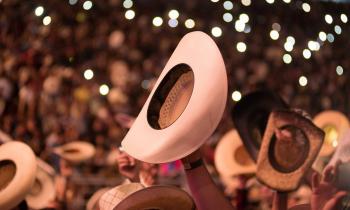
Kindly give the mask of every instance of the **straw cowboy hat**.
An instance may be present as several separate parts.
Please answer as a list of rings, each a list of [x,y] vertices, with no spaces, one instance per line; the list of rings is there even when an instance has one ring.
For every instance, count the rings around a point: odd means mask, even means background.
[[[109,188],[102,188],[98,190],[91,196],[86,205],[86,210],[94,210],[99,208],[99,201],[102,195],[111,189]]]
[[[320,157],[327,157],[331,155],[334,151],[337,146],[340,142],[339,141],[344,138],[343,137],[346,131],[350,128],[350,124],[348,118],[342,113],[338,111],[332,110],[328,110],[320,113],[315,116],[313,120],[314,124],[325,131],[326,136],[325,137],[323,145],[319,154]]]
[[[236,130],[232,129],[225,134],[221,139],[218,144],[215,151],[215,165],[217,169],[221,176],[227,177],[231,177],[236,175],[245,174],[254,174],[256,170],[256,165],[247,152]]]
[[[89,160],[90,159],[95,155],[95,147],[90,143],[82,141],[76,141],[68,143],[67,143],[61,146],[54,148],[53,152],[60,156],[62,158],[70,162],[74,163],[78,163]]]
[[[12,141],[1,145],[0,148],[0,209],[5,210],[13,208],[21,202],[30,190],[34,182],[36,173],[37,167],[36,161],[34,153],[29,146],[21,142],[16,141]]]
[[[47,207],[50,203],[50,202],[54,201],[56,195],[54,179],[52,175],[51,176],[50,171],[54,170],[52,167],[47,172],[47,167],[51,167],[50,166],[45,166],[45,168],[41,167],[42,163],[38,165],[37,172],[33,186],[32,186],[30,191],[26,197],[25,198],[29,207],[33,209],[41,209]]]
[[[273,189],[280,191],[291,191],[296,189],[299,185],[301,180],[305,174],[310,168],[318,153],[321,148],[323,142],[324,132],[313,124],[310,120],[292,111],[273,111],[270,115],[263,139],[258,158],[257,169],[257,178],[264,184]]]
[[[136,158],[145,162],[156,163],[160,163],[169,162],[183,158],[198,149],[204,142],[214,131],[218,124],[222,116],[226,104],[227,92],[227,77],[223,59],[217,46],[213,40],[206,34],[202,32],[197,31],[189,33],[182,38],[163,70],[160,76],[144,106],[126,136],[122,142],[122,146],[127,153]]]
[[[254,161],[256,161],[258,156],[259,151],[262,139],[268,119],[270,113],[274,110],[281,110],[288,109],[287,104],[283,101],[281,97],[273,92],[268,90],[260,90],[248,94],[242,97],[242,98],[233,108],[231,112],[233,121],[240,136],[248,152],[251,156]]]
[[[194,203],[192,199],[189,194],[182,190],[176,187],[170,186],[153,186],[144,188],[140,183],[131,183],[118,186],[110,190],[101,196],[99,204],[101,210],[130,210],[151,209],[174,210],[195,210],[196,208]]]

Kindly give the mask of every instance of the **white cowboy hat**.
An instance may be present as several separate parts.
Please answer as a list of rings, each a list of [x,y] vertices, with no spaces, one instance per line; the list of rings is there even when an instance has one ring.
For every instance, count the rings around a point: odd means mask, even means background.
[[[98,190],[91,196],[86,205],[86,210],[93,210],[97,209],[98,205],[99,205],[99,201],[102,195],[111,189],[109,188],[102,188]]]
[[[213,40],[206,34],[202,32],[196,31],[188,34],[184,36],[178,45],[167,63],[144,106],[126,136],[122,142],[122,146],[126,152],[137,159],[147,162],[154,163],[158,163],[169,162],[180,159],[198,149],[213,132],[217,126],[222,116],[226,104],[227,92],[227,77],[223,59],[217,46]]]
[[[54,148],[53,152],[60,156],[62,158],[70,162],[74,163],[78,163],[89,160],[91,158],[95,155],[95,147],[90,143],[82,141],[76,141],[68,143],[67,143],[61,146]]]
[[[217,169],[221,176],[227,177],[231,177],[236,175],[245,174],[254,174],[256,171],[256,165],[246,150],[236,130],[232,129],[225,134],[221,139],[216,148],[215,153],[215,165]]]
[[[305,174],[310,168],[321,148],[323,142],[324,132],[313,124],[311,121],[301,115],[291,111],[272,111],[269,117],[262,143],[258,157],[257,168],[257,173],[256,173],[258,180],[274,190],[281,191],[290,191],[294,190],[299,186],[301,181]]]
[[[100,210],[130,210],[151,209],[174,210],[195,210],[196,208],[194,203],[192,199],[189,194],[182,190],[176,187],[170,186],[158,186],[144,187],[139,183],[131,183],[118,186],[108,191],[101,197],[99,202]]]
[[[328,110],[320,113],[315,116],[313,120],[314,124],[325,131],[326,136],[325,137],[323,145],[319,154],[320,157],[327,157],[331,155],[332,154],[339,143],[339,141],[344,138],[343,137],[346,131],[350,128],[350,124],[348,119],[343,113],[336,111],[332,110]]]
[[[41,167],[42,163],[38,164],[38,166],[36,175],[34,183],[30,191],[26,197],[25,198],[29,207],[33,209],[40,209],[44,208],[48,206],[50,202],[54,201],[56,195],[54,179],[46,170],[51,166],[46,166],[46,168]],[[52,167],[48,170],[50,171],[54,170]]]
[[[5,210],[10,209],[14,207],[19,204],[30,190],[34,182],[37,168],[36,159],[34,153],[29,146],[21,142],[16,141],[12,141],[4,144],[0,146],[0,209]]]

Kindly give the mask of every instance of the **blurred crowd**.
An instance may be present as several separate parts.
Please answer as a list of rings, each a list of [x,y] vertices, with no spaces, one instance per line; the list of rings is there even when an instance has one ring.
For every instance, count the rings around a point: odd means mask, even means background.
[[[87,198],[99,187],[118,183],[118,171],[113,162],[108,160],[120,143],[127,131],[128,127],[120,114],[137,116],[159,74],[182,36],[191,30],[183,27],[183,19],[179,19],[180,25],[176,28],[168,27],[166,19],[161,27],[157,28],[152,25],[152,18],[157,15],[166,14],[172,5],[196,21],[195,30],[200,30],[210,33],[210,28],[219,24],[223,29],[223,36],[215,39],[224,57],[229,81],[228,110],[213,137],[209,140],[205,154],[209,163],[213,164],[213,149],[220,136],[232,126],[229,110],[234,103],[231,99],[232,90],[239,90],[243,94],[259,88],[269,88],[279,93],[291,105],[307,110],[312,116],[325,109],[334,109],[350,114],[349,98],[350,84],[347,70],[350,69],[350,59],[347,51],[349,28],[344,24],[342,35],[337,36],[334,43],[325,42],[319,51],[315,52],[309,60],[302,57],[302,51],[307,45],[307,41],[317,37],[319,30],[331,30],[332,26],[325,25],[323,12],[327,12],[338,18],[340,12],[349,11],[349,6],[315,2],[310,13],[304,13],[294,1],[289,5],[282,2],[275,2],[279,5],[268,5],[264,2],[253,2],[250,7],[243,7],[239,2],[235,2],[232,12],[237,17],[240,11],[244,11],[251,15],[251,30],[249,34],[235,32],[233,25],[222,21],[223,8],[221,3],[215,4],[209,1],[154,1],[136,1],[133,6],[137,16],[129,21],[124,17],[125,9],[121,0],[95,1],[91,10],[82,10],[82,0],[71,6],[67,1],[54,0],[44,1],[0,0],[0,129],[15,139],[28,143],[37,155],[59,169],[58,158],[50,153],[53,147],[75,140],[89,141],[96,146],[96,155],[90,162],[81,165],[73,172],[84,180],[75,179],[76,189],[70,200],[75,199],[75,209],[83,208]],[[297,43],[291,54],[293,58],[291,65],[283,63],[282,57],[285,52],[283,45],[287,35],[293,35]],[[163,174],[176,178],[181,172],[177,163],[173,163],[160,167]],[[270,40],[269,33],[273,22],[279,22],[282,28],[279,41]],[[238,52],[235,46],[238,41],[244,41],[247,45],[247,51],[243,53]],[[302,88],[298,83],[298,78],[302,75],[308,76],[308,85]],[[35,8],[41,4],[45,10],[43,17],[37,17],[34,13]],[[91,80],[84,79],[84,72],[87,68],[93,70],[94,74]],[[100,94],[100,87],[103,83],[109,87],[109,93],[105,95]],[[51,22],[48,26],[43,25],[42,18],[50,14]],[[338,64],[345,70],[340,77],[335,71]],[[178,185],[182,185],[182,180],[174,182]],[[210,170],[215,175],[215,167]]]

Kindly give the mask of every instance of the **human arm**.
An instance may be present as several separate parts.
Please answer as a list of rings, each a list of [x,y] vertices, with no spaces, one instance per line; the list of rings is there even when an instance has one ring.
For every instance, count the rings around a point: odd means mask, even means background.
[[[226,210],[233,210],[234,208],[230,203],[225,197],[223,193],[217,188],[204,164],[200,164],[200,165],[192,169],[185,169],[185,173],[189,187],[191,191],[198,210],[211,210],[215,209]],[[199,150],[198,150],[186,157],[181,160],[184,165],[189,165],[187,164],[197,162],[201,157]]]

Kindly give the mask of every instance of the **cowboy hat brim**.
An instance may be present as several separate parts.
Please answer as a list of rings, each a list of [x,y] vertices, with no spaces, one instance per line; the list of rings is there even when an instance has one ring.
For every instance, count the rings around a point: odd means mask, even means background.
[[[123,149],[130,155],[145,162],[154,163],[161,163],[174,161],[182,158],[197,150],[214,131],[218,124],[222,116],[226,104],[227,94],[227,77],[224,62],[220,52],[214,41],[207,34],[197,31],[185,35],[178,45],[162,72],[150,95],[138,116],[122,142]],[[185,66],[192,71],[194,80],[192,92],[186,105],[181,113],[175,121],[165,128],[156,128],[150,124],[150,110],[158,108],[152,102],[156,97],[155,93],[162,92],[157,88],[164,86],[164,81],[166,81],[171,73],[181,67]]]
[[[245,174],[254,174],[256,171],[256,165],[247,152],[236,130],[232,129],[225,134],[221,139],[216,148],[215,153],[215,165],[218,171],[222,176],[227,177],[231,177],[236,175]]]
[[[14,207],[22,201],[26,195],[30,190],[34,182],[37,168],[36,160],[35,155],[31,148],[25,144],[17,141],[12,141],[4,144],[0,146],[0,170],[8,170],[4,168],[9,166],[14,168],[14,174],[12,178],[8,183],[3,183],[0,192],[0,209],[10,209]],[[0,171],[0,176],[4,175],[5,171]]]

